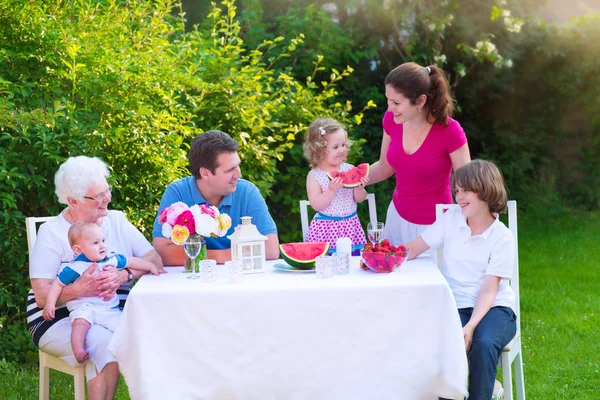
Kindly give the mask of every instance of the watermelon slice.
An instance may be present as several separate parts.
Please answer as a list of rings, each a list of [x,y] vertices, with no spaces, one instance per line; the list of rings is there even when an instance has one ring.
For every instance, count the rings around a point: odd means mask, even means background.
[[[326,175],[332,180],[338,177],[342,177],[344,188],[352,188],[356,187],[360,185],[360,180],[364,177],[369,175],[370,167],[368,163],[363,163],[344,172],[334,171]]]
[[[315,261],[317,257],[326,255],[330,247],[330,243],[326,242],[317,242],[307,243],[301,242],[303,243],[294,243],[280,244],[279,246],[282,257],[287,263],[293,267],[304,270],[315,268]]]

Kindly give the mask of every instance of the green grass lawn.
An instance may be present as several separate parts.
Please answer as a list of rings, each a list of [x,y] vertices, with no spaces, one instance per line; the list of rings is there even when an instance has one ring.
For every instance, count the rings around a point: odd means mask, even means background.
[[[551,218],[522,214],[519,218],[519,240],[523,353],[525,376],[526,394],[529,399],[600,399],[600,290],[597,286],[600,282],[600,213],[577,213],[557,218]],[[38,371],[36,365],[18,366],[0,361],[0,399],[34,399],[38,397]],[[73,398],[73,380],[68,376],[52,370],[50,396],[53,400]],[[129,399],[125,383],[121,380],[116,399]]]

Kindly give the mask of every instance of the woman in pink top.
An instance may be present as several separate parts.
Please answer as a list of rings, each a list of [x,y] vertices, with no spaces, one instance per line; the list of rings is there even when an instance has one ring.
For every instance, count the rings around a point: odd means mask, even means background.
[[[375,183],[386,179],[396,173],[396,188],[386,216],[385,236],[394,246],[414,240],[430,225],[435,221],[435,205],[439,203],[452,203],[450,183],[451,171],[459,168],[471,160],[465,134],[459,123],[451,118],[453,110],[453,100],[450,95],[448,83],[444,71],[434,66],[423,67],[412,62],[399,65],[386,76],[385,83],[388,108],[382,122],[384,131],[379,161],[371,166],[369,184]]]

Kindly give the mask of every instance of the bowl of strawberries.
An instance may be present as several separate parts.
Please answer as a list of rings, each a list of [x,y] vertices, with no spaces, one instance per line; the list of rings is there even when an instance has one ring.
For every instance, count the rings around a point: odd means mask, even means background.
[[[366,244],[362,253],[360,265],[362,269],[380,273],[387,273],[392,272],[402,264],[408,258],[408,250],[404,245],[396,246],[392,246],[386,238],[382,242],[374,245]]]

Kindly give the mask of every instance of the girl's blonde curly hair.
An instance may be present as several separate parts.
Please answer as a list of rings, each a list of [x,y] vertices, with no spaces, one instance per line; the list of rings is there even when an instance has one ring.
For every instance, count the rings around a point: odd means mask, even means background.
[[[349,139],[346,131],[342,125],[334,119],[328,118],[318,118],[311,123],[305,136],[303,147],[305,157],[308,161],[311,168],[317,168],[321,161],[325,160],[327,145],[327,135],[341,129],[346,133],[346,145],[348,152],[353,142]]]

